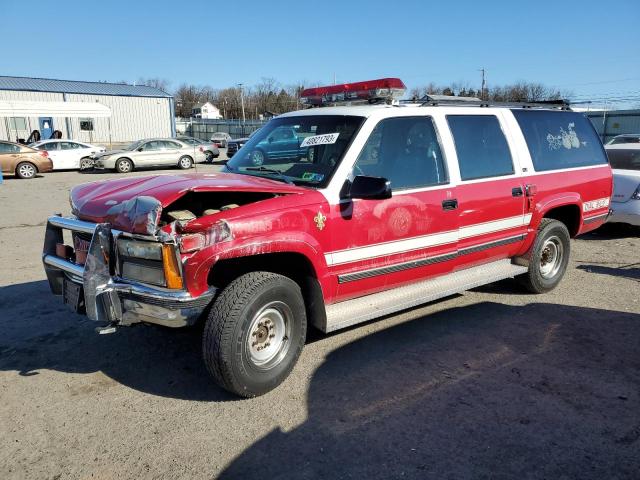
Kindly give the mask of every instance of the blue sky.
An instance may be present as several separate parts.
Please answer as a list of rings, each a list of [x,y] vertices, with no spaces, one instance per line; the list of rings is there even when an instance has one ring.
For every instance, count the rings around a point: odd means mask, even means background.
[[[339,83],[389,76],[401,77],[410,88],[430,83],[465,82],[476,89],[480,84],[479,67],[486,67],[489,86],[522,80],[535,81],[572,91],[578,99],[590,95],[600,98],[640,97],[640,4],[639,0],[596,1],[456,1],[294,1],[124,1],[32,1],[0,0],[0,44],[4,46],[0,74],[83,80],[133,81],[141,77],[159,77],[169,80],[173,89],[183,82],[222,88],[240,83],[252,85],[269,76],[286,85],[307,82],[333,83],[334,73]]]

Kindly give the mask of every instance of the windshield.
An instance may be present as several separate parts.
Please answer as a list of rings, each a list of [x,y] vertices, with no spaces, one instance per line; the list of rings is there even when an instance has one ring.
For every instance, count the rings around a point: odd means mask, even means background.
[[[132,151],[137,149],[143,142],[144,141],[138,140],[140,141],[136,141],[127,146],[126,150],[128,151]]]
[[[261,176],[303,185],[322,187],[326,185],[342,158],[353,138],[365,119],[364,117],[332,115],[317,115],[277,118],[272,120],[257,131],[226,165],[226,170],[234,173]]]
[[[640,148],[636,149],[607,149],[606,152],[610,162],[611,168],[616,169],[633,170],[640,171]]]

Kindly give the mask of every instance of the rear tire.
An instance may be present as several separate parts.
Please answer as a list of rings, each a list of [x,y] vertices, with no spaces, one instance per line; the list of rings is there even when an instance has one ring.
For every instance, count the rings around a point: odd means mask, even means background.
[[[31,179],[35,177],[38,171],[36,166],[29,162],[21,162],[16,166],[15,174],[18,178],[23,179]]]
[[[260,149],[255,149],[255,150],[251,152],[250,156],[251,162],[254,166],[262,166],[265,162],[266,156],[264,152]]]
[[[128,173],[132,171],[133,169],[133,164],[130,159],[125,158],[121,158],[116,161],[115,168],[116,172],[121,173]]]
[[[305,307],[300,287],[288,277],[268,272],[251,272],[240,277],[229,284],[215,300],[207,319],[203,335],[203,359],[214,380],[223,388],[242,397],[253,397],[264,394],[275,388],[286,379],[297,361],[305,342],[307,321]]]
[[[193,164],[193,162],[192,158],[186,155],[179,158],[178,166],[180,169],[187,170],[191,168]]]
[[[568,264],[570,252],[570,237],[567,227],[561,222],[553,219],[543,218],[539,226],[537,235],[529,255],[529,271],[518,277],[519,282],[528,290],[533,293],[545,293],[555,288],[564,276]]]

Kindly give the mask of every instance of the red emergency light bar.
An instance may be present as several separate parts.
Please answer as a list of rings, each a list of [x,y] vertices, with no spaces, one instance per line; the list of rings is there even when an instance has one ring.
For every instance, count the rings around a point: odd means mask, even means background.
[[[366,101],[373,104],[377,101],[390,101],[402,97],[406,90],[405,84],[398,78],[384,78],[382,79],[313,88],[303,90],[301,94],[301,99],[304,104],[315,106],[319,106],[333,103],[348,102],[361,102]]]

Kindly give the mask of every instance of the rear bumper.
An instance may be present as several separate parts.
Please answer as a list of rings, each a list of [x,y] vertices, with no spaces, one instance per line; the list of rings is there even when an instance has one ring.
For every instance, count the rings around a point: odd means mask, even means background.
[[[81,297],[79,313],[84,313],[93,320],[120,325],[130,325],[141,322],[157,324],[169,327],[182,327],[194,324],[215,295],[215,289],[210,290],[199,296],[195,297],[185,290],[172,290],[157,288],[123,279],[111,274],[112,269],[105,258],[104,251],[114,234],[123,233],[109,230],[108,226],[80,221],[72,218],[50,217],[47,224],[43,254],[43,262],[52,293],[62,295],[65,282],[70,282],[80,287]],[[56,255],[56,243],[62,243],[64,229],[93,235],[85,264],[81,265]]]
[[[640,226],[640,200],[632,199],[626,202],[611,202],[612,213],[607,220],[608,223],[623,223]]]

